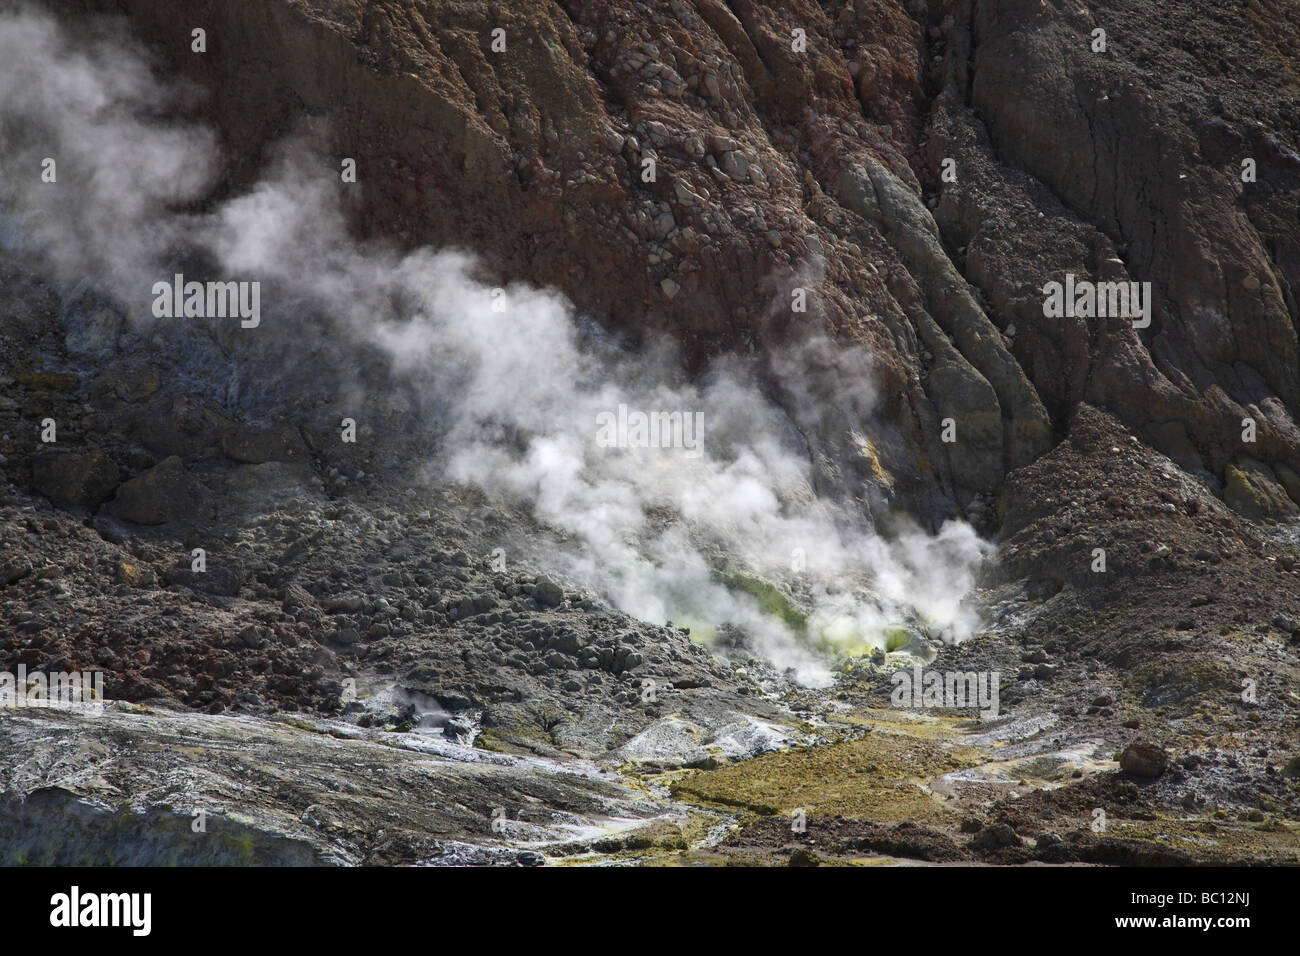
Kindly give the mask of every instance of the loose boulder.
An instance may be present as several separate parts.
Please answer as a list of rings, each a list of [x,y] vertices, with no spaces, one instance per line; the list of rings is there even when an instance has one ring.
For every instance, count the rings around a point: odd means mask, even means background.
[[[139,525],[160,525],[181,517],[194,508],[194,496],[181,459],[173,455],[120,486],[109,508],[114,517]]]
[[[1151,779],[1157,778],[1163,774],[1168,764],[1168,756],[1162,748],[1150,743],[1135,743],[1125,748],[1120,757],[1120,764],[1122,770],[1135,776]]]
[[[73,451],[50,450],[36,454],[32,464],[33,487],[54,503],[67,504],[93,509],[112,497],[118,486],[118,467],[109,456],[99,450]]]

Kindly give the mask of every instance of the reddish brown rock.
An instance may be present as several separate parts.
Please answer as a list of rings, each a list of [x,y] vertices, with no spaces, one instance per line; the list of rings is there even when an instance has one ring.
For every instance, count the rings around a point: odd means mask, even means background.
[[[1153,744],[1145,743],[1134,743],[1125,748],[1120,757],[1121,769],[1135,776],[1146,778],[1156,778],[1163,774],[1168,764],[1168,756],[1163,749]]]

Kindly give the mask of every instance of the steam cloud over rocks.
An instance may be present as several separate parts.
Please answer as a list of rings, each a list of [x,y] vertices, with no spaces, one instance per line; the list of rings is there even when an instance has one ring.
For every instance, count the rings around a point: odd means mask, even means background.
[[[189,94],[160,86],[141,51],[108,26],[90,42],[73,44],[50,19],[28,12],[0,19],[0,108],[4,166],[0,238],[5,248],[38,257],[69,299],[91,285],[128,309],[132,331],[163,341],[196,336],[256,336],[294,328],[308,352],[316,329],[303,316],[325,312],[361,346],[379,347],[390,357],[393,374],[419,387],[425,420],[439,434],[441,451],[430,466],[437,476],[525,506],[571,543],[554,557],[559,570],[641,619],[687,625],[704,638],[723,622],[746,635],[760,654],[812,685],[828,681],[824,650],[881,647],[904,625],[956,642],[970,635],[978,622],[964,601],[987,547],[966,524],[949,521],[934,536],[916,528],[880,535],[862,502],[817,496],[806,435],[831,407],[861,424],[871,416],[870,355],[811,338],[772,369],[785,408],[770,400],[772,380],[738,359],[721,359],[695,380],[684,376],[670,346],[656,342],[629,352],[552,291],[511,284],[501,294],[477,278],[474,258],[453,250],[400,252],[350,239],[338,200],[338,166],[313,148],[307,132],[285,145],[260,184],[228,199],[204,203],[218,174],[215,139],[208,131],[174,118]],[[196,282],[261,282],[261,326],[240,328],[238,317],[153,317],[154,288],[179,274]],[[638,442],[597,442],[599,423],[624,408],[645,414],[672,413],[703,425],[700,448],[638,447]],[[774,613],[785,599],[773,585],[789,590],[800,612]],[[45,158],[56,160],[53,183],[41,178]]]

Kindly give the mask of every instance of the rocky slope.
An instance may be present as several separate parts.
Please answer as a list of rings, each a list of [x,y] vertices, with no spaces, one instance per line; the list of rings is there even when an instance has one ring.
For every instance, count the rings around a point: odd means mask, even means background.
[[[102,718],[0,715],[2,813],[48,835],[0,844],[0,859],[388,862],[519,860],[516,851],[588,858],[784,861],[796,846],[825,856],[1068,862],[1288,861],[1297,858],[1300,592],[1293,518],[1300,510],[1300,377],[1295,321],[1300,312],[1300,5],[1291,0],[1241,4],[934,0],[457,3],[447,2],[59,0],[65,22],[122,13],[168,72],[194,83],[190,116],[218,132],[221,199],[253,185],[304,120],[331,156],[357,158],[359,187],[343,198],[356,236],[479,252],[490,280],[558,288],[586,315],[632,339],[667,331],[694,372],[730,352],[773,366],[809,332],[870,349],[879,400],[867,420],[826,400],[810,419],[773,378],[771,393],[803,428],[820,493],[860,502],[882,525],[902,511],[930,526],[958,514],[1001,543],[982,585],[988,628],[972,642],[939,650],[938,666],[1002,671],[1004,718],[984,727],[885,711],[898,656],[846,662],[830,691],[811,692],[742,650],[719,658],[678,629],[638,623],[577,582],[546,577],[550,531],[502,503],[427,479],[423,464],[442,452],[378,359],[288,333],[257,350],[228,341],[183,347],[136,332],[109,300],[53,282],[19,253],[1,260],[4,470],[1,659],[38,668],[103,668],[114,707]],[[1045,316],[1043,285],[1067,277],[1152,283],[1153,320]],[[367,441],[349,447],[330,439],[348,400],[333,389],[341,369],[370,404]],[[427,815],[368,775],[429,787],[427,758],[457,778]],[[1176,758],[1156,779],[1118,770],[1117,753],[1147,740]],[[317,776],[249,802],[237,797],[274,767],[308,765]],[[183,815],[206,806],[221,818],[222,845],[190,846]],[[543,830],[514,835],[491,827],[496,803]],[[32,439],[45,416],[72,435],[51,449]],[[110,837],[93,821],[115,806],[136,814]],[[255,401],[228,401],[233,381],[258,383]],[[794,836],[782,815],[807,809],[810,832]],[[201,741],[168,762],[160,755],[187,733]],[[1118,822],[1110,837],[1094,832],[1098,806]],[[193,547],[211,555],[202,576],[190,570]],[[193,28],[206,29],[206,53],[190,50]]]
[[[415,243],[461,244],[483,252],[501,275],[561,288],[579,307],[617,326],[672,329],[697,364],[724,348],[773,350],[810,326],[870,344],[886,400],[875,435],[893,488],[913,505],[946,495],[962,508],[1052,445],[1080,399],[1109,406],[1154,447],[1215,483],[1244,462],[1266,485],[1300,494],[1295,335],[1300,197],[1293,1],[1254,2],[1242,11],[1191,1],[1153,16],[1122,2],[1079,7],[1032,2],[666,3],[539,3],[535,4],[286,2],[157,4],[123,0],[72,6],[125,11],[177,70],[204,85],[206,114],[224,134],[232,189],[256,176],[269,148],[305,114],[328,118],[333,153],[360,158],[365,197],[354,208],[358,228]],[[1126,321],[1044,318],[1042,286],[1067,274],[1153,283],[1153,325],[1139,332]],[[208,54],[190,54],[184,41],[199,24],[213,37]],[[938,421],[955,417],[963,440],[942,445]],[[791,288],[811,290],[807,313],[790,311]],[[1258,422],[1255,447],[1241,445],[1242,417]],[[506,53],[491,52],[492,30],[505,30]],[[1092,52],[1096,28],[1106,30],[1106,52]],[[1244,159],[1254,160],[1254,182],[1241,181]],[[942,180],[945,159],[954,160],[955,183]],[[807,39],[803,53],[790,49],[796,29]],[[655,181],[642,181],[645,160],[655,161]]]

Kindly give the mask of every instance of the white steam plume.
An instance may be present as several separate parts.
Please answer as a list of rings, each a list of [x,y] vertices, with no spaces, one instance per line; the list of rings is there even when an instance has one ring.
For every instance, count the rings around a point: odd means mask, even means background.
[[[72,286],[87,278],[129,307],[136,323],[149,322],[152,283],[170,278],[178,250],[216,265],[222,278],[263,281],[263,327],[238,334],[265,335],[270,326],[300,322],[303,302],[328,312],[337,327],[389,354],[395,373],[416,383],[443,435],[443,452],[432,465],[442,478],[508,497],[578,544],[556,559],[566,571],[633,615],[659,624],[671,619],[705,635],[724,622],[746,634],[761,655],[813,685],[830,676],[818,644],[849,650],[886,646],[907,623],[957,641],[972,633],[977,619],[964,602],[987,546],[964,524],[950,521],[934,537],[913,529],[886,541],[857,505],[819,499],[814,492],[807,435],[832,404],[862,425],[871,411],[870,355],[822,340],[808,342],[777,365],[790,414],[767,399],[753,372],[737,360],[723,360],[697,381],[687,380],[667,345],[624,353],[556,293],[515,284],[506,290],[504,311],[495,311],[492,290],[471,278],[474,260],[463,253],[423,249],[405,254],[350,239],[336,201],[337,172],[303,146],[286,147],[266,180],[202,213],[177,213],[175,205],[203,196],[214,175],[214,139],[206,130],[158,118],[176,94],[158,85],[137,47],[112,30],[74,46],[47,16],[0,15],[0,120],[5,174],[0,189],[0,241],[24,254],[35,254],[55,280]],[[597,418],[620,407],[704,416],[702,455],[681,449],[598,447]],[[58,183],[39,181],[44,156],[58,159]],[[217,320],[174,319],[154,327],[155,337],[182,324]],[[790,604],[772,584],[797,595]]]

